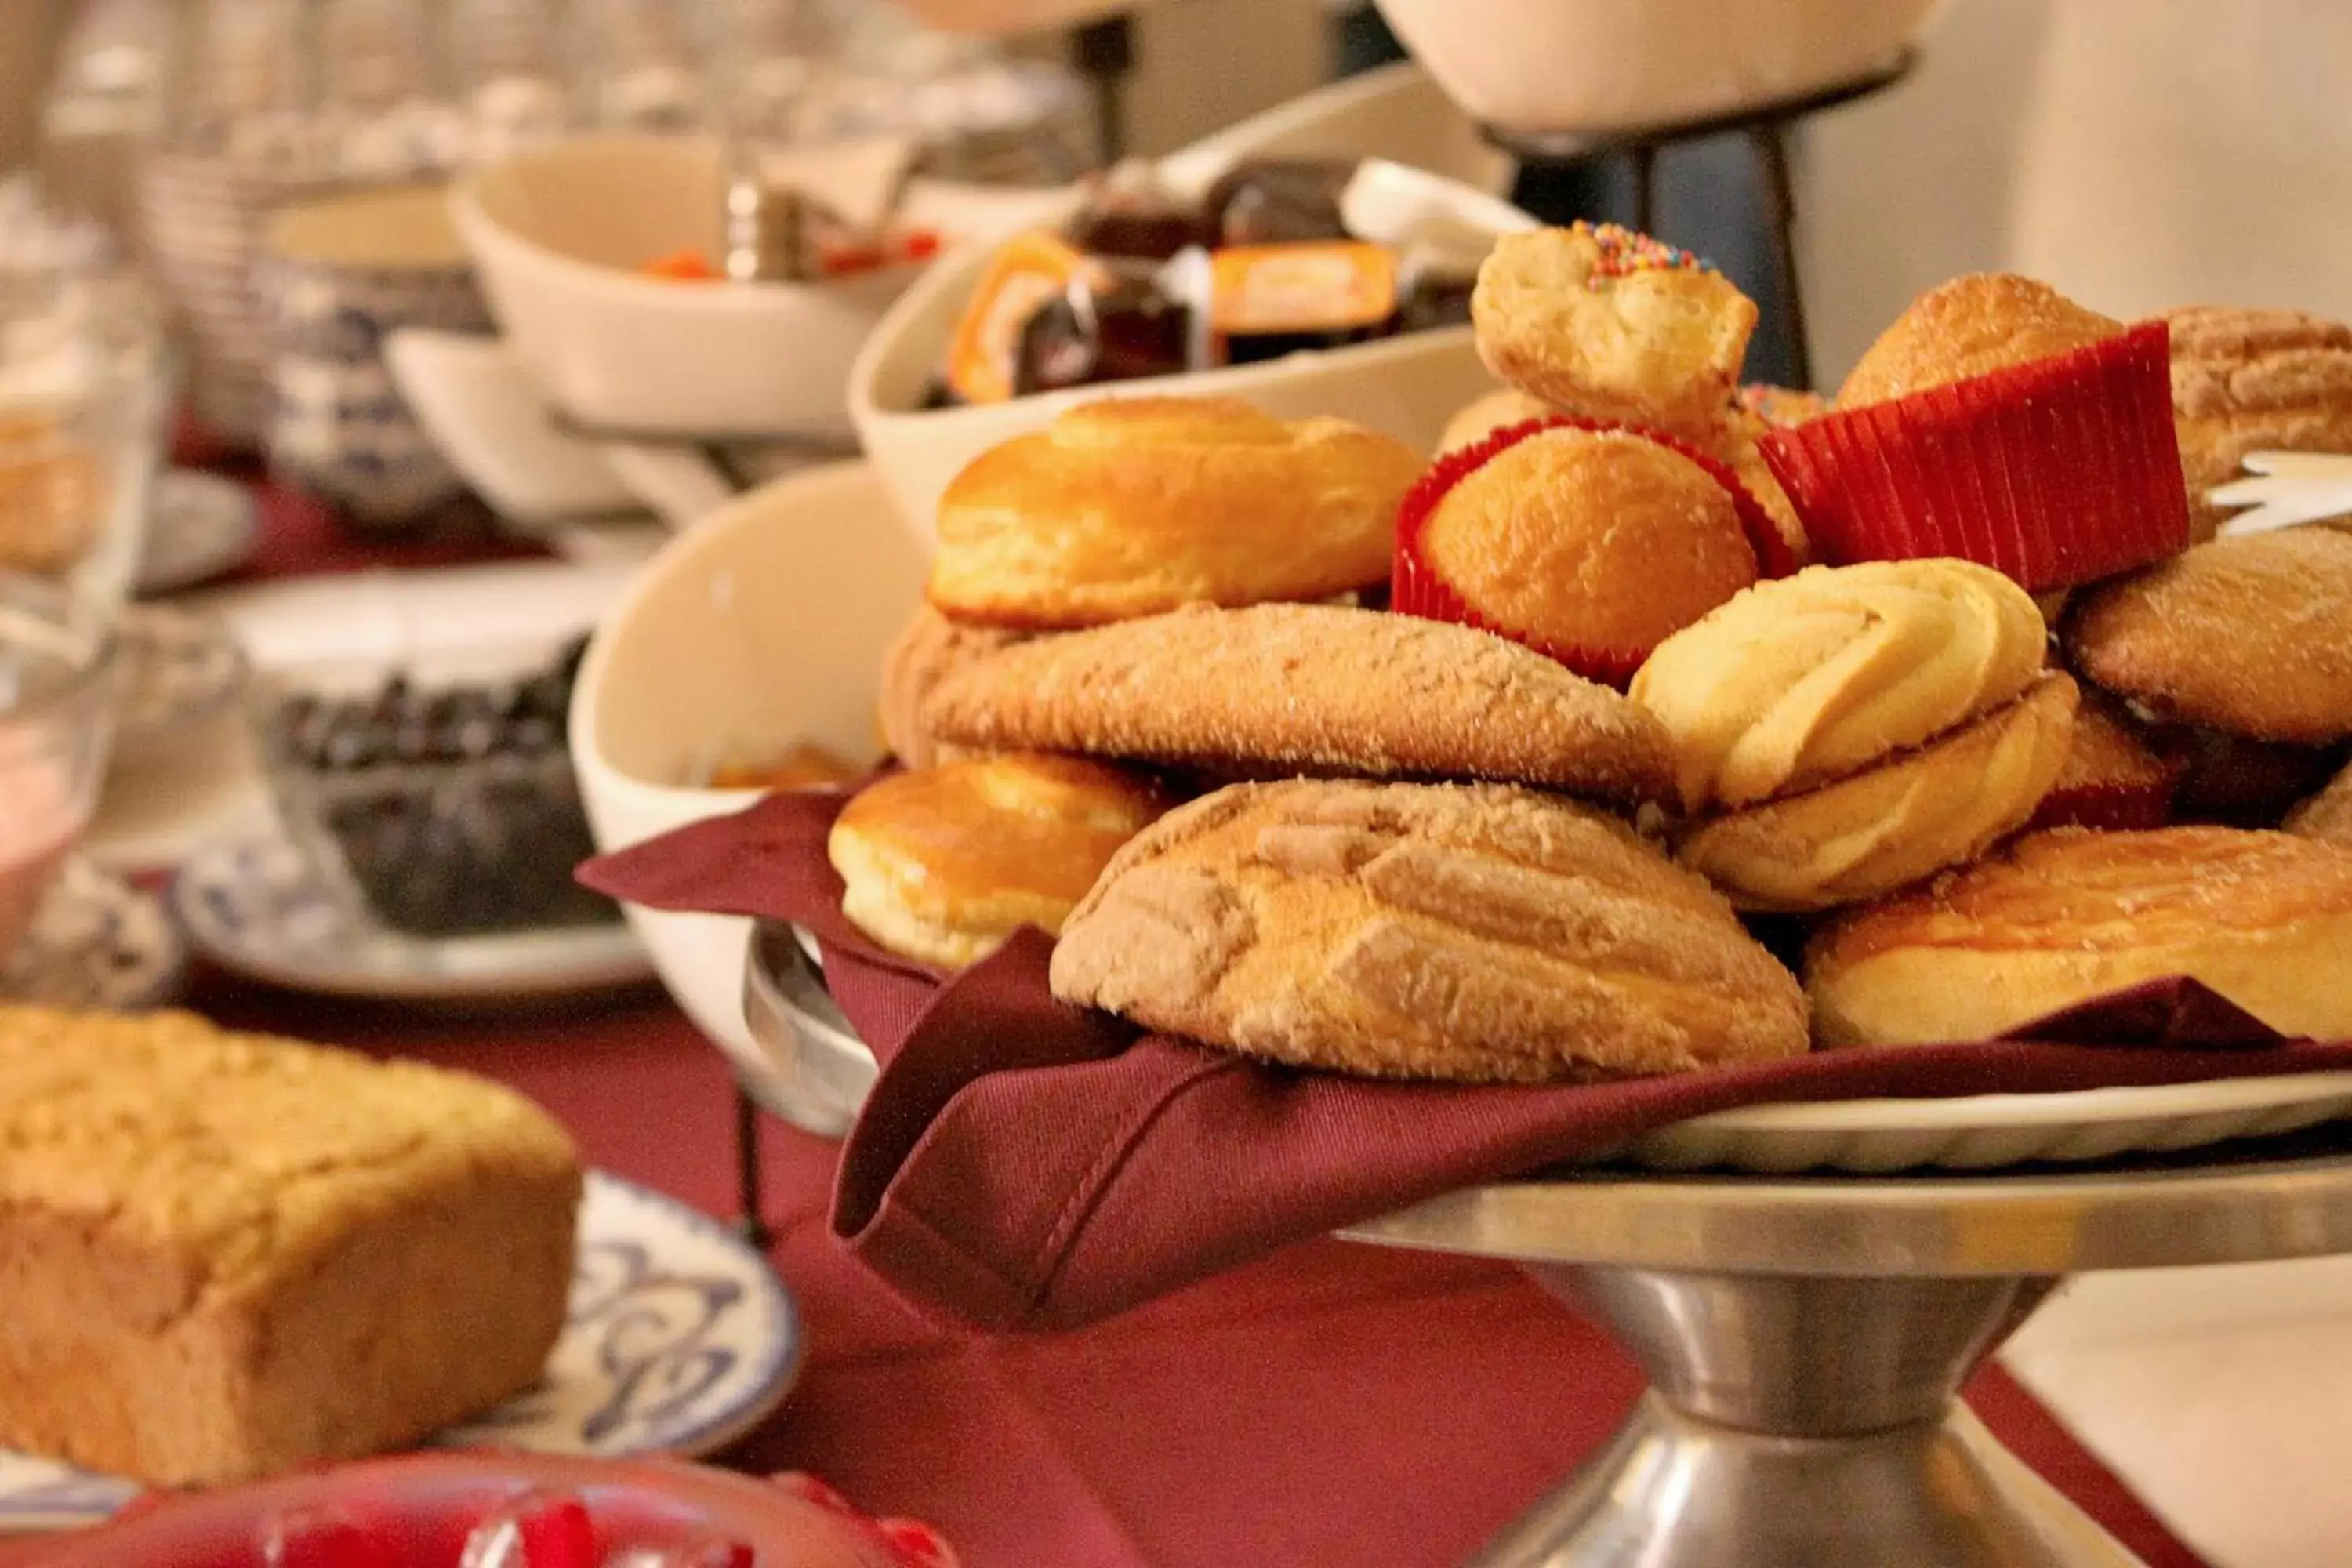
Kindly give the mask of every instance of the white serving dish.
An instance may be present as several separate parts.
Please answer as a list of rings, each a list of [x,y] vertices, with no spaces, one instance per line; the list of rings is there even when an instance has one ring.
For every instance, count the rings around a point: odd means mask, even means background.
[[[607,851],[753,804],[759,792],[699,788],[696,783],[726,760],[758,761],[806,740],[856,762],[878,754],[876,718],[880,659],[919,598],[925,563],[907,534],[889,521],[889,500],[873,468],[841,463],[798,473],[745,496],[681,536],[649,564],[603,620],[580,674],[571,717],[572,752],[595,842]],[[672,994],[708,1037],[757,1075],[773,1073],[745,1026],[741,1001],[748,920],[663,913],[633,907],[627,912]]]
[[[1853,80],[1893,58],[1930,20],[1940,0],[1378,0],[1379,8],[1409,51],[1472,116],[1510,131],[1596,134],[1727,114]]]
[[[846,439],[848,426],[842,392],[848,366],[881,314],[918,275],[909,266],[821,284],[685,285],[641,276],[636,270],[656,258],[690,247],[716,256],[721,246],[723,184],[720,145],[715,138],[603,134],[573,137],[520,153],[475,171],[452,190],[452,213],[509,342],[560,409],[577,423],[607,432],[694,437]]]
[[[1109,396],[1239,396],[1282,418],[1339,416],[1429,450],[1454,413],[1495,384],[1478,359],[1469,327],[1440,329],[1257,363],[1033,395],[998,404],[925,411],[920,401],[992,250],[983,244],[961,247],[929,270],[878,324],[850,371],[849,407],[866,452],[884,478],[902,521],[928,551],[940,497],[957,472],[982,451],[1045,425],[1068,407]],[[1433,211],[1488,236],[1534,227],[1537,220],[1482,189],[1398,163],[1371,159],[1356,183],[1362,205],[1349,216],[1357,231],[1377,240]],[[1203,188],[1244,151],[1225,142],[1162,162],[1163,175],[1178,190]],[[1074,214],[1080,197],[1073,191],[1055,217]]]
[[[595,445],[558,427],[543,395],[502,341],[493,336],[410,328],[394,331],[385,342],[383,357],[402,397],[435,446],[467,484],[504,517],[535,525],[628,509],[635,501]]]

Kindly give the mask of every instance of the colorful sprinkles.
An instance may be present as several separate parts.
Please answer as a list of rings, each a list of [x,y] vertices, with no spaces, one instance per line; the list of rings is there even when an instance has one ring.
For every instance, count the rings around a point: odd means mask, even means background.
[[[1572,232],[1590,237],[1599,249],[1599,259],[1587,279],[1588,287],[1597,289],[1602,281],[1646,271],[1687,270],[1717,271],[1711,263],[1693,254],[1614,223],[1592,224],[1580,219],[1572,226]]]

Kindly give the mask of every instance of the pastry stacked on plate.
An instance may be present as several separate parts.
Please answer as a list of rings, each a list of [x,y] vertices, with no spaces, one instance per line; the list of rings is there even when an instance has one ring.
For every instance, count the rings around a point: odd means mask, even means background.
[[[2145,980],[2192,975],[2287,1032],[2352,1035],[2352,781],[2323,787],[2352,739],[2352,535],[2326,529],[2219,540],[2191,500],[2252,445],[2326,446],[2352,427],[2352,333],[2284,313],[2205,310],[2127,326],[2014,276],[1964,277],[1926,294],[1872,346],[1834,398],[1738,384],[1756,307],[1706,264],[1640,235],[1585,226],[1506,237],[1485,264],[1473,301],[1481,354],[1505,384],[1455,419],[1434,461],[1333,420],[1286,424],[1239,405],[1148,398],[1082,407],[975,460],[944,498],[929,595],[886,669],[885,731],[911,772],[871,787],[842,815],[832,846],[850,918],[882,946],[942,969],[977,960],[1022,922],[1055,931],[1055,994],[1213,1047],[1304,1067],[1387,1077],[1517,1082],[1696,1069],[1836,1046],[1979,1037]]]

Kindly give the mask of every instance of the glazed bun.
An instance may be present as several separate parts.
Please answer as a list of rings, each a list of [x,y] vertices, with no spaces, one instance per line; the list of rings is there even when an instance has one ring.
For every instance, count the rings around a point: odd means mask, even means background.
[[[1481,357],[1497,377],[1537,399],[1575,414],[1654,426],[1702,442],[1711,437],[1722,410],[1731,402],[1748,343],[1758,319],[1757,307],[1729,281],[1687,255],[1613,225],[1580,225],[1507,235],[1497,240],[1481,268],[1473,297],[1474,321]]]
[[[2021,838],[2003,855],[1911,894],[1843,918],[1816,938],[1806,963],[1818,1036],[1823,1045],[1905,1044],[1986,1038],[2088,1000],[2164,977],[2190,976],[2283,1033],[2336,1039],[2352,1033],[2352,851],[2278,833],[2177,826],[2137,834],[2062,829]]]
[[[1622,682],[1658,643],[1758,581],[1759,562],[1729,489],[1690,458],[1636,433],[1564,427],[1542,431],[1502,450],[1461,479],[1436,500],[1416,535],[1421,563],[1463,600],[1483,626],[1559,656],[1573,668]]]
[[[865,934],[893,953],[943,969],[960,968],[984,957],[1024,924],[1055,932],[1118,848],[1155,819],[1169,804],[1156,784],[1116,768],[1078,759],[1032,755],[1003,755],[955,761],[891,776],[862,791],[841,811],[828,837],[828,857],[844,881],[843,913]]]
[[[1633,680],[1630,695],[1660,718],[1675,739],[1682,801],[1688,811],[1744,806],[1852,774],[2015,700],[2042,674],[2046,643],[2043,623],[2031,597],[1992,569],[1953,559],[1927,559],[1809,570],[1750,588],[1658,647]]]
[[[1514,388],[1505,387],[1481,396],[1456,413],[1443,430],[1438,446],[1439,455],[1473,446],[1505,427],[1549,416],[1554,409]]]
[[[1852,409],[2067,353],[2123,333],[2124,324],[2073,303],[2043,283],[2010,274],[1975,274],[1953,279],[1920,296],[1870,347],[1850,373],[1836,399],[1839,409]]]
[[[2208,491],[2238,477],[2246,454],[2262,449],[2352,454],[2352,327],[2290,310],[2192,307],[2161,313],[2170,329],[2170,374],[2179,439],[2196,538],[2210,538],[2229,512],[2206,500]]]
[[[2263,741],[2321,746],[2352,736],[2352,535],[2322,525],[2212,540],[2136,576],[2114,582],[2084,596],[2066,619],[2064,640],[2073,662],[2088,679],[2166,718]]]
[[[2055,783],[2068,754],[2078,691],[2071,678],[2053,672],[2043,675],[2016,700],[1925,745],[1828,785],[1705,820],[1681,837],[1676,857],[1722,888],[1744,909],[1803,912],[1864,901],[1974,858],[2028,822]]]
[[[1388,573],[1397,504],[1423,469],[1423,457],[1401,442],[1334,418],[1284,422],[1234,399],[1130,398],[1087,404],[979,456],[950,482],[938,510],[939,547],[927,590],[930,604],[956,620],[1032,629],[1076,627],[1146,616],[1196,603],[1228,605],[1331,597],[1383,581]]]
[[[1124,849],[1067,924],[1052,963],[1055,994],[1234,1051],[1286,1063],[1386,1078],[1529,1082],[1612,1074],[1663,1073],[1791,1056],[1809,1048],[1804,1005],[1795,980],[1743,929],[1720,897],[1616,819],[1553,797],[1512,788],[1295,781],[1231,787],[1172,814]]]

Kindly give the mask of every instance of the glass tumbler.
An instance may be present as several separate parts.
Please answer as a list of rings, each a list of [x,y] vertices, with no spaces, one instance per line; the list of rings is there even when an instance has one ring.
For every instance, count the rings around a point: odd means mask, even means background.
[[[12,953],[30,926],[40,902],[89,819],[110,747],[115,712],[115,646],[105,613],[51,582],[0,570],[0,960]]]

